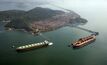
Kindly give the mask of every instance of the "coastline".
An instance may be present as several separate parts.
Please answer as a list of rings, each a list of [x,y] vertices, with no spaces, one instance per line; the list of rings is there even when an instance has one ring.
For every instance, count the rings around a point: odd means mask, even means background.
[[[9,22],[4,26],[6,30],[10,31],[13,30],[13,31],[15,30],[19,30],[30,33],[34,35],[39,33],[41,32],[45,32],[52,31],[65,26],[72,25],[73,25],[73,24],[77,26],[78,25],[83,25],[88,22],[86,21],[88,20],[81,18],[82,17],[74,12],[65,12],[57,10],[53,10],[46,8],[39,8],[41,7],[37,8],[39,7],[35,8],[24,13],[27,15],[19,16],[16,17],[15,15],[16,18],[12,18],[12,19],[10,18]],[[11,12],[10,10],[9,12]],[[14,14],[16,14],[15,12]],[[39,15],[39,19],[38,17]],[[38,13],[40,14],[37,14]]]

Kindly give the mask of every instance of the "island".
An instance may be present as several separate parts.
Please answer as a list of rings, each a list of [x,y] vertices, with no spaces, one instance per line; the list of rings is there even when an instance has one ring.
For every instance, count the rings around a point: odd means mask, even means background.
[[[59,10],[54,10],[47,8],[37,7],[28,11],[16,10],[0,11],[0,21],[8,23],[5,25],[5,28],[9,30],[18,29],[23,30],[28,32],[32,32],[30,33],[35,34],[39,32],[45,32],[55,30],[65,26],[76,25],[82,25],[88,22],[87,21],[87,20],[83,18],[81,18],[81,16],[76,13],[72,11],[68,12],[66,12]]]

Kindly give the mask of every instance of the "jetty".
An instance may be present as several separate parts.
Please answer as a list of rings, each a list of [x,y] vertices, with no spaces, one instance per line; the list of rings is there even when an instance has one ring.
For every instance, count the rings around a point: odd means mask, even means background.
[[[87,29],[77,26],[74,28],[80,29],[84,31],[86,31],[95,35],[98,35],[100,33],[98,32],[97,32]]]

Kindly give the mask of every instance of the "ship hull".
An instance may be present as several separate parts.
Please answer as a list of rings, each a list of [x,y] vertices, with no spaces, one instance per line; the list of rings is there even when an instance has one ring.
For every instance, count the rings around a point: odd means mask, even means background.
[[[43,45],[40,45],[32,47],[22,49],[18,49],[17,47],[16,51],[19,52],[24,52],[36,49],[43,48],[47,47],[49,45],[47,44]]]
[[[71,46],[74,48],[81,48],[87,45],[88,45],[96,40],[97,39],[94,39],[90,41],[78,46],[74,45]]]

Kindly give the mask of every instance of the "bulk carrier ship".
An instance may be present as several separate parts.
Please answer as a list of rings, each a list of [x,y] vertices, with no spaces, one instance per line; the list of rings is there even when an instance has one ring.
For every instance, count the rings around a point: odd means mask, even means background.
[[[53,43],[46,40],[43,42],[31,44],[26,45],[22,46],[16,48],[16,51],[24,51],[33,49],[45,47],[53,44]]]
[[[76,41],[72,44],[73,48],[77,48],[82,47],[94,41],[95,39],[96,41],[96,35],[92,35],[82,38],[80,38],[80,39]]]

